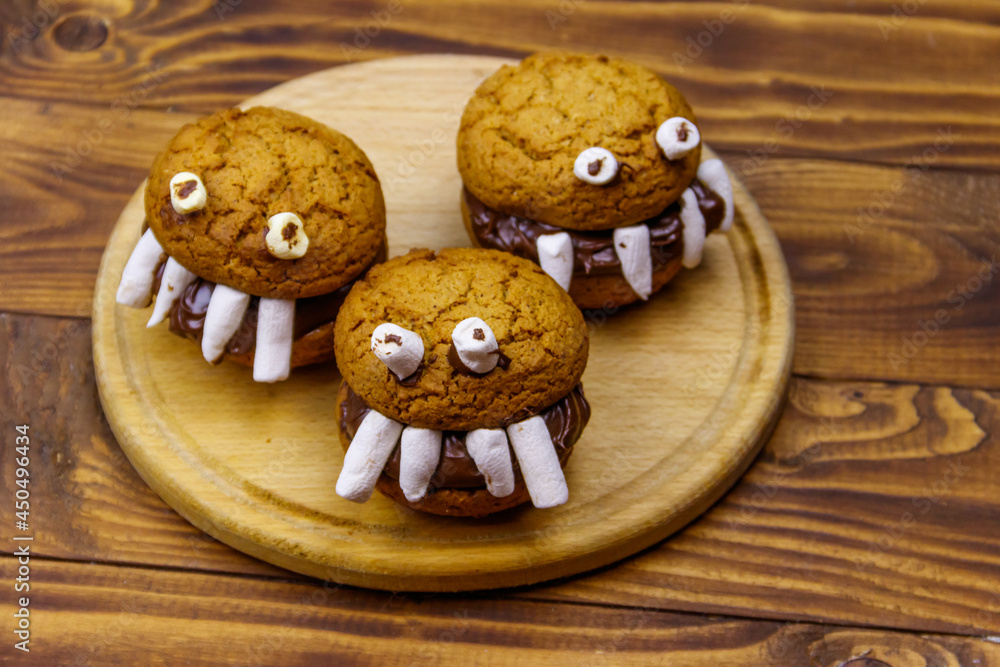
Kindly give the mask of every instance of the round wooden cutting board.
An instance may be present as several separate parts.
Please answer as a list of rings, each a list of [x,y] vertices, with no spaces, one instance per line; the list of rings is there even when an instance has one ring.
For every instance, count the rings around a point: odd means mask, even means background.
[[[684,272],[649,302],[611,315],[593,314],[590,362],[583,380],[594,414],[566,469],[570,501],[549,511],[525,507],[476,521],[419,514],[377,495],[361,506],[339,498],[333,491],[343,460],[333,403],[341,379],[333,364],[296,370],[289,381],[273,385],[253,384],[250,369],[228,363],[214,368],[204,361],[197,346],[168,332],[166,325],[144,329],[150,313],[115,305],[115,294],[122,269],[139,235],[143,219],[141,187],[120,216],[102,261],[94,304],[94,355],[101,399],[109,422],[125,453],[145,480],[180,514],[214,537],[242,551],[288,569],[347,584],[401,591],[452,591],[516,586],[583,572],[628,556],[669,536],[709,507],[746,469],[768,435],[780,409],[788,381],[793,344],[793,314],[788,273],[777,240],[743,185],[734,182],[737,216],[731,233],[710,236],[701,268]],[[245,106],[272,105],[306,114],[349,135],[368,153],[382,181],[387,205],[391,256],[415,247],[469,246],[460,215],[455,138],[463,105],[482,79],[507,61],[490,57],[434,55],[381,60],[331,69],[288,82],[246,102]]]

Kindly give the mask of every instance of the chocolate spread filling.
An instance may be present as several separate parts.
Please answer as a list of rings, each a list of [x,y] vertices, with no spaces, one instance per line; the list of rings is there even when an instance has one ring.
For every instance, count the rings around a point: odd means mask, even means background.
[[[577,385],[570,393],[540,413],[546,424],[561,463],[568,456],[572,446],[579,438],[590,417],[590,407],[584,396],[582,385]],[[441,459],[431,479],[431,488],[477,488],[486,486],[484,477],[478,470],[465,445],[466,431],[443,431]],[[351,441],[370,409],[356,393],[348,387],[346,400],[340,406],[338,423],[342,432]],[[399,479],[400,452],[397,446],[383,471],[395,480]],[[519,466],[512,450],[511,458],[515,474],[519,476]],[[518,415],[517,419],[510,419],[511,423],[524,419],[531,415]]]
[[[293,330],[293,339],[298,340],[313,331],[334,321],[353,284],[367,273],[368,269],[386,259],[387,249],[383,245],[370,265],[358,277],[334,291],[323,295],[296,300]],[[173,333],[201,343],[205,318],[210,300],[216,284],[197,277],[185,290],[181,297],[171,307],[169,319],[169,329]],[[225,352],[235,357],[250,353],[255,349],[259,297],[252,296],[239,328],[226,345]],[[156,269],[152,293],[157,294],[167,258],[164,254]],[[214,363],[222,362],[220,357]]]
[[[564,232],[570,235],[574,251],[574,273],[578,275],[621,275],[621,265],[613,244],[613,229],[591,232],[576,231],[521,217],[502,213],[489,207],[464,188],[465,201],[469,211],[472,229],[478,243],[484,247],[502,250],[539,262],[536,242],[539,236]],[[653,271],[669,263],[683,254],[682,225],[680,217],[680,201],[675,201],[660,214],[642,222],[649,227]],[[695,194],[701,211],[706,221],[706,235],[718,228],[724,218],[725,204],[721,197],[696,180],[689,186]]]

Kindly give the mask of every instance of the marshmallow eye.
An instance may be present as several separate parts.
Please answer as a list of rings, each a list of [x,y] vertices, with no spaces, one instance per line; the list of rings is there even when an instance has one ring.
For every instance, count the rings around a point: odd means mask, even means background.
[[[606,149],[599,147],[590,147],[581,152],[576,158],[573,171],[575,176],[586,183],[596,185],[603,185],[612,181],[618,173],[619,166],[618,162],[612,153]]]
[[[301,258],[307,252],[309,245],[309,239],[305,233],[303,221],[293,212],[282,212],[270,217],[268,221],[268,230],[265,237],[265,242],[269,253],[277,259],[290,260]]]
[[[207,200],[207,190],[199,176],[190,172],[179,172],[170,179],[169,187],[172,207],[178,214],[185,215],[200,210],[205,207]]]
[[[686,156],[700,143],[700,134],[696,126],[689,120],[682,117],[672,117],[661,124],[657,130],[655,140],[669,161],[677,160]]]
[[[489,373],[499,364],[506,359],[499,350],[496,338],[490,327],[481,319],[477,317],[471,317],[460,322],[454,329],[452,335],[452,344],[449,351],[448,360],[455,369],[466,374],[483,375]]]
[[[418,371],[422,362],[424,353],[424,342],[418,334],[391,323],[383,323],[376,327],[371,337],[371,350],[380,361],[401,381],[408,379]]]

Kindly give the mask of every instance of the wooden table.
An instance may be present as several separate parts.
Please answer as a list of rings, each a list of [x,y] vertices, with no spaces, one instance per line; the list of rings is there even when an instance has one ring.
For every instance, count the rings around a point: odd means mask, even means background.
[[[0,347],[4,501],[0,503],[3,661],[37,664],[600,664],[897,666],[1000,664],[1000,374],[998,369],[1000,202],[1000,5],[988,2],[783,0],[661,4],[580,0],[275,2],[247,1],[8,0],[1,5],[0,112]],[[603,571],[543,586],[481,595],[393,595],[319,583],[251,559],[204,536],[168,508],[131,469],[103,419],[94,384],[89,319],[95,272],[111,226],[160,147],[181,124],[308,72],[356,60],[422,52],[457,52],[517,56],[553,46],[625,55],[659,70],[682,90],[699,113],[703,135],[745,181],[781,239],[795,285],[798,335],[792,391],[775,435],[744,479],[710,511],[674,538]],[[16,580],[14,425],[31,425],[30,656],[13,649]]]

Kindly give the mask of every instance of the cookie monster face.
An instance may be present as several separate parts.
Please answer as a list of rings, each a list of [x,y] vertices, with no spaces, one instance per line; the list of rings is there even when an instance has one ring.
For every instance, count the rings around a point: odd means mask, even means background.
[[[385,210],[379,182],[366,156],[349,138],[309,118],[280,109],[257,107],[247,110],[229,109],[184,126],[152,164],[145,193],[146,229],[123,272],[116,300],[123,305],[143,309],[156,297],[149,328],[168,320],[171,331],[199,342],[206,362],[215,363],[227,358],[253,366],[255,381],[272,382],[287,378],[292,367],[331,358],[334,317],[354,280],[385,256]]]
[[[701,164],[701,136],[695,115],[680,93],[655,73],[635,63],[595,55],[554,53],[533,55],[514,67],[503,67],[482,84],[465,109],[457,141],[458,165],[464,182],[463,211],[470,235],[478,246],[505,250],[539,263],[584,308],[615,306],[650,297],[683,266],[691,268],[700,262],[705,236],[716,228],[727,230],[733,215],[731,188],[723,165]]]
[[[537,507],[565,503],[566,491],[560,464],[590,415],[578,385],[586,363],[589,336],[580,313],[559,287],[534,264],[500,252],[453,248],[436,254],[418,250],[373,269],[350,293],[339,316],[335,336],[338,362],[345,380],[340,407],[341,429],[350,444],[337,491],[346,499],[366,501],[384,469],[393,474],[408,502],[423,500],[436,473],[444,488],[485,489],[496,498],[509,497],[522,477]]]

